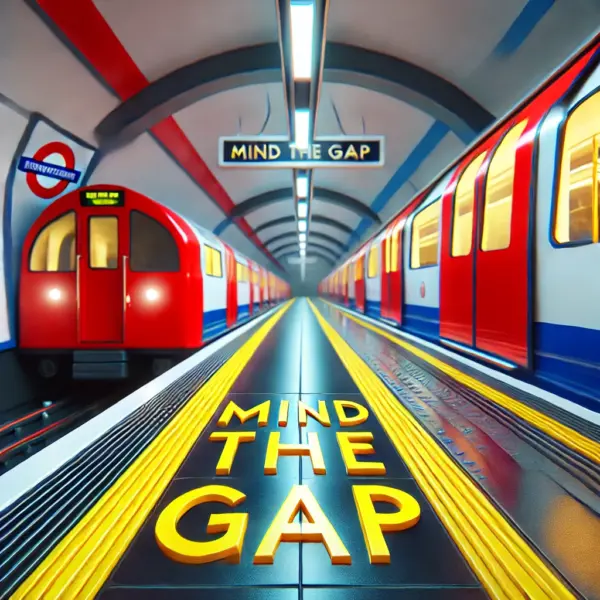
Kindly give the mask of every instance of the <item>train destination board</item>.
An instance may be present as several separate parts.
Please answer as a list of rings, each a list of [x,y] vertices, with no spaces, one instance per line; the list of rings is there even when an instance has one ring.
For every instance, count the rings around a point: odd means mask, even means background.
[[[384,140],[383,136],[357,137],[336,137],[317,139],[305,149],[300,148],[286,138],[258,136],[253,138],[227,137],[220,138],[219,147],[219,167],[230,167],[299,168],[303,169],[319,167],[377,167],[384,165]]]
[[[124,206],[124,190],[85,190],[80,193],[80,201],[82,206],[93,207],[100,207],[107,206],[112,207],[119,206]]]

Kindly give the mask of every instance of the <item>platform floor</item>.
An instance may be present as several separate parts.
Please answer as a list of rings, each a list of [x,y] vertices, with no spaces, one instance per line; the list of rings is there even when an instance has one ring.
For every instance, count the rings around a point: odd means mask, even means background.
[[[0,556],[0,567],[11,564],[12,598],[100,598],[104,600],[181,598],[297,600],[387,599],[472,600],[483,598],[600,598],[600,579],[597,558],[600,554],[600,445],[596,428],[529,406],[506,390],[473,383],[472,376],[458,375],[416,352],[325,302],[299,299],[283,307],[254,330],[219,369],[187,401],[176,405],[176,392],[167,410],[170,419],[144,443],[122,453],[130,462],[97,493],[92,507],[67,514],[68,528],[16,579],[19,567]],[[266,536],[290,492],[297,485],[305,486],[332,526],[346,564],[333,564],[325,544],[315,541],[281,541],[270,564],[264,564]],[[372,564],[352,487],[381,486],[404,492],[402,509],[408,518],[416,500],[421,513],[401,530],[384,533],[390,564]],[[193,543],[223,538],[226,526],[211,535],[205,531],[211,514],[247,513],[248,520],[240,557],[197,565],[172,558],[175,552],[199,553]],[[193,504],[193,490],[216,485],[230,487],[246,496],[235,508],[213,501],[188,509],[173,529],[167,528],[173,501],[188,493],[181,506]],[[385,474],[348,474],[337,434],[372,433],[373,454],[356,452],[358,463],[384,463]],[[320,456],[278,456],[276,474],[265,475],[267,448],[272,432],[280,432],[280,444],[307,445],[316,433],[326,473],[314,473]],[[246,411],[270,400],[267,422],[259,427],[257,415],[242,422],[234,414],[227,425],[217,422],[231,402]],[[341,427],[336,400],[356,402],[369,417],[358,425]],[[256,440],[240,442],[227,474],[224,456],[224,432],[254,432]],[[302,405],[318,410],[323,401],[331,426],[308,415],[305,427],[298,423]],[[396,513],[399,509],[372,496],[377,513]],[[308,534],[310,520],[304,513],[291,537]],[[281,401],[287,401],[287,425],[281,425]],[[19,528],[4,528],[1,514],[0,529],[2,539]],[[378,527],[372,517],[367,528],[374,541]],[[357,414],[356,409],[346,408],[349,418]]]

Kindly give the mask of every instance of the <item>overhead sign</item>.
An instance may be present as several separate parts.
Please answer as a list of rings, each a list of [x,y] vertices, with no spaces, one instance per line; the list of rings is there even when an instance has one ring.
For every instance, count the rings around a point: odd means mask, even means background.
[[[335,137],[318,139],[313,142],[308,149],[300,149],[286,138],[259,136],[244,138],[235,136],[219,138],[219,167],[240,167],[291,168],[306,169],[318,167],[376,167],[384,165],[384,140],[383,136],[357,137]]]
[[[49,199],[65,191],[70,183],[77,184],[81,177],[81,171],[75,169],[75,155],[71,147],[60,141],[52,141],[42,146],[30,157],[24,155],[19,158],[18,169],[26,174],[26,182],[31,191],[40,198]],[[48,182],[46,178],[53,180]]]
[[[80,202],[82,206],[89,207],[120,207],[124,206],[124,199],[125,195],[123,190],[86,190],[80,192]]]

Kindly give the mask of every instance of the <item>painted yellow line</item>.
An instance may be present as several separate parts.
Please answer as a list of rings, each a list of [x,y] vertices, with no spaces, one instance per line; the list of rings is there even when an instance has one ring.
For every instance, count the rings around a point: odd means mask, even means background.
[[[420,425],[412,415],[397,399],[380,379],[323,317],[313,303],[308,301],[322,329],[414,478],[440,519],[491,597],[504,600],[525,599],[575,599],[573,595],[561,581],[495,507],[476,484]]]
[[[77,524],[15,592],[11,599],[37,600],[41,599],[80,600],[94,598],[147,518],[200,435],[242,371],[262,342],[295,300],[291,300],[281,307],[233,356],[193,397],[87,514]]]
[[[533,425],[553,438],[597,463],[600,463],[600,444],[590,439],[569,427],[507,395],[445,363],[426,352],[392,334],[357,317],[329,302],[325,301],[332,307],[363,327],[375,332],[415,355],[467,387],[478,392],[494,403],[510,411],[522,419]]]

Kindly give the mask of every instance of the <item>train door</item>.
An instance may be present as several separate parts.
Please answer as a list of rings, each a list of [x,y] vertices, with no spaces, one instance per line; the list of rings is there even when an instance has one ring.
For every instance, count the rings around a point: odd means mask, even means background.
[[[247,271],[249,291],[249,315],[252,316],[254,309],[254,264],[248,259],[247,267]]]
[[[530,193],[532,181],[533,147],[537,118],[529,124],[525,119],[512,126],[492,153],[482,190],[480,233],[477,237],[475,268],[475,324],[474,341],[476,349],[505,359],[512,363],[525,367],[529,366],[529,339],[531,307],[530,278],[530,251],[531,247],[530,214]]]
[[[352,309],[356,308],[356,293],[355,288],[356,284],[355,277],[355,271],[356,267],[354,259],[351,259],[348,265],[348,307]]]
[[[356,260],[355,286],[356,298],[356,309],[364,313],[365,311],[366,300],[365,271],[365,252],[363,250]]]
[[[391,249],[392,251],[391,236],[392,229],[390,226],[385,232],[384,236],[381,243],[381,252],[380,261],[382,266],[381,271],[381,317],[385,319],[390,319],[391,303],[391,291],[390,287],[391,281]]]
[[[349,263],[346,263],[343,267],[343,302],[345,306],[349,306]]]
[[[79,328],[78,335],[79,343],[122,343],[124,339],[125,313],[125,285],[128,238],[128,218],[124,209],[113,207],[82,207],[78,213],[78,226],[76,268],[78,315]]]
[[[225,251],[226,277],[226,284],[227,288],[226,297],[226,325],[228,328],[233,326],[237,322],[238,304],[238,300],[236,274],[236,261],[233,251],[228,245],[224,244]]]
[[[381,239],[378,237],[371,242],[368,247],[367,262],[365,312],[366,314],[375,318],[379,318],[381,313],[381,259],[380,255]]]
[[[402,235],[406,219],[402,217],[392,228],[392,232],[389,238],[390,244],[390,268],[388,288],[388,302],[389,308],[388,313],[388,317],[396,323],[402,325],[403,295],[403,275],[402,270],[403,260]]]
[[[444,193],[442,204],[442,232],[452,232],[450,236],[442,235],[440,290],[440,335],[442,341],[470,346],[474,346],[474,292],[475,254],[473,241],[476,237],[477,212],[477,204],[475,200],[476,183],[486,156],[486,150],[472,159],[466,167],[455,174],[450,184]]]

